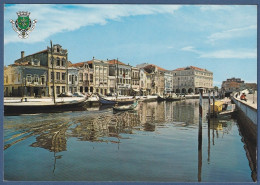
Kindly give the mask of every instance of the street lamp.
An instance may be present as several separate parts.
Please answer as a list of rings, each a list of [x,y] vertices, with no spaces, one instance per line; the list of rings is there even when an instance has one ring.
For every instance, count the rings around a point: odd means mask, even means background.
[[[254,103],[254,98],[255,90],[253,90],[253,105]]]

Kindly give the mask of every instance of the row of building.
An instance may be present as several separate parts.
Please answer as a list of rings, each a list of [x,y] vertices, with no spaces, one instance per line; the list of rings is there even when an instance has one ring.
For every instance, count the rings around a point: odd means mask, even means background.
[[[99,93],[104,95],[116,93],[123,95],[149,95],[154,94],[163,95],[169,93],[198,93],[198,89],[202,88],[206,91],[213,88],[213,73],[207,70],[192,66],[171,70],[167,70],[153,64],[146,63],[135,66],[135,67],[115,59],[111,60],[99,60],[94,58],[88,61],[77,63],[73,63],[68,60],[68,51],[58,44],[55,44],[52,48],[48,47],[42,51],[26,56],[23,50],[20,58],[14,61],[14,63],[4,68],[4,96],[34,96],[38,97],[45,96],[52,96],[54,91],[56,95],[66,92]]]
[[[243,80],[240,79],[242,78],[238,78],[232,77],[234,78],[230,78],[222,82],[221,89],[221,91],[226,93],[229,94],[235,91],[240,91],[244,89],[250,89],[248,90],[253,91],[257,90],[257,84],[255,83],[247,83]]]

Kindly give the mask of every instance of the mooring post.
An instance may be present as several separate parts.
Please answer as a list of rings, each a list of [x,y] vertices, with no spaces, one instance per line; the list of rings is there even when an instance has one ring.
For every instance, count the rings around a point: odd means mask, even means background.
[[[213,89],[213,117],[217,116],[215,114],[215,91]]]
[[[210,98],[210,90],[208,90],[208,99],[209,103],[208,108],[208,122],[209,120],[211,115],[210,108],[210,101],[211,103]]]
[[[199,124],[198,141],[198,181],[201,182],[201,178],[202,164],[202,104],[203,94],[203,90],[201,87],[199,90],[200,94],[199,99]]]
[[[202,135],[202,101],[203,97],[202,99],[203,95],[203,89],[199,89],[200,93],[200,95],[199,99],[200,97],[199,102],[199,141],[201,141]],[[199,142],[200,144],[199,145],[199,149],[201,149],[201,142]]]

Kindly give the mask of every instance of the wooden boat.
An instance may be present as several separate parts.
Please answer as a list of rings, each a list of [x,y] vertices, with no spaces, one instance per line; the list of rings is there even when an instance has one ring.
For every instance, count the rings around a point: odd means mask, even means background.
[[[214,113],[213,110],[213,104],[211,104],[210,111],[211,109],[210,115],[208,112],[207,114],[207,118],[212,118],[223,119],[227,119],[231,118],[235,110],[235,104],[231,104],[230,102],[216,101],[215,104],[214,109]]]
[[[85,110],[84,106],[85,104],[86,98],[77,98],[77,99],[69,101],[62,101],[54,103],[55,102],[45,102],[40,100],[38,101],[29,101],[23,102],[25,101],[18,102],[14,102],[4,103],[4,114],[7,115],[13,115],[26,114],[43,113],[62,112],[66,111],[81,110]]]
[[[103,97],[102,98],[99,94],[99,102],[103,105],[115,105],[113,104],[125,105],[134,103],[134,99],[123,99],[109,100]]]
[[[166,101],[178,101],[183,100],[186,98],[184,97],[179,96],[177,97],[166,97]]]
[[[133,104],[129,105],[119,106],[115,106],[113,107],[113,111],[117,112],[120,111],[124,111],[133,110],[137,107],[138,103],[138,101],[135,101]]]
[[[157,100],[158,101],[165,101],[167,99],[158,95]]]

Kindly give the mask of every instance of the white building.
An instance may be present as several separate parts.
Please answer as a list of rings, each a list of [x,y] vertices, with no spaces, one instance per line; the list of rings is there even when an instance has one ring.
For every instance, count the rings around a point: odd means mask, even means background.
[[[79,79],[78,81],[79,70],[78,68],[70,66],[69,68],[68,66],[68,89],[67,91],[73,94],[73,93],[78,92],[78,85]]]
[[[187,66],[189,67],[179,68],[172,71],[173,75],[173,92],[178,93],[199,93],[199,88],[203,88],[204,92],[204,94],[208,90],[213,88],[213,72],[209,71],[206,69],[204,69],[192,66]]]

